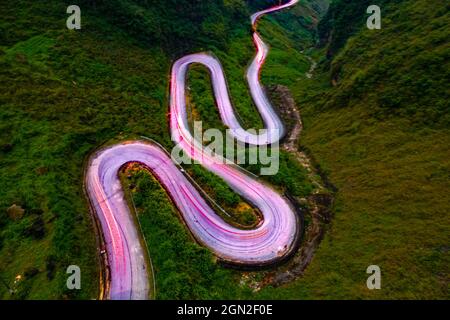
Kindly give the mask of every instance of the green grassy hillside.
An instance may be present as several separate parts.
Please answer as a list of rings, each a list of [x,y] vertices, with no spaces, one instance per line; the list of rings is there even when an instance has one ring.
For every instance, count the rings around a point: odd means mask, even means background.
[[[206,2],[201,4],[162,2],[148,3],[118,0],[114,1],[82,1],[82,30],[69,32],[65,25],[67,3],[20,1],[1,4],[0,37],[0,184],[0,298],[7,299],[97,298],[98,292],[98,255],[94,231],[83,189],[83,166],[88,155],[103,143],[144,135],[154,139],[166,147],[171,147],[166,113],[168,109],[168,77],[172,60],[187,52],[211,49],[224,63],[233,98],[241,115],[249,126],[257,126],[260,120],[249,98],[243,74],[254,52],[250,36],[249,9],[243,1]],[[159,298],[240,297],[235,288],[227,295],[207,293],[207,288],[221,285],[215,281],[222,273],[231,287],[239,287],[239,275],[226,277],[230,272],[216,265],[211,254],[188,241],[168,238],[163,247],[150,247],[155,266]],[[305,58],[293,50],[293,45],[276,19],[266,21],[266,35],[292,49],[286,54],[281,46],[273,51],[272,73],[281,71],[298,77],[308,67]],[[226,207],[246,208],[240,198],[199,168],[194,171],[199,181],[208,181],[204,187]],[[166,196],[155,208],[154,203],[161,198],[158,189],[146,189],[141,192],[148,196],[152,207],[172,215],[172,223],[182,239],[189,239],[189,232],[182,227]],[[82,274],[82,290],[70,291],[65,288],[67,265],[80,265]],[[166,229],[165,220],[154,216],[152,221],[144,214],[141,221],[147,238],[173,229]],[[300,170],[295,182],[298,192],[307,192],[309,183]],[[302,69],[287,68],[284,64],[291,52]],[[187,256],[183,266],[167,253],[172,252],[176,255],[181,250]],[[186,273],[181,272],[188,263],[195,272],[190,274],[190,285],[184,286]],[[198,95],[198,99],[210,102],[211,96]],[[212,269],[218,268],[217,276],[207,276]],[[279,188],[290,186],[278,179]],[[181,284],[180,291],[166,289]],[[302,43],[306,46],[311,43],[311,36]],[[244,210],[242,219],[252,219]],[[214,111],[213,103],[203,106]],[[213,118],[208,117],[204,121],[211,124]],[[198,84],[209,85],[207,79]],[[194,260],[187,258],[192,252]],[[15,291],[12,296],[7,287]]]
[[[450,148],[448,79],[450,47],[448,43],[450,18],[448,7],[444,2],[416,0],[381,5],[383,17],[381,30],[367,30],[365,26],[363,1],[334,1],[336,19],[322,21],[323,26],[328,24],[328,32],[344,39],[340,50],[334,51],[329,60],[323,60],[321,71],[314,80],[302,80],[291,87],[303,114],[305,130],[301,145],[311,151],[338,189],[332,225],[303,278],[285,287],[263,291],[262,297],[298,298],[419,299],[449,299],[449,280],[450,198],[447,191],[450,187]],[[366,287],[366,268],[371,264],[380,265],[382,273],[382,290],[369,291]],[[344,24],[350,25],[351,32],[338,31]],[[354,19],[350,19],[356,7],[362,9]],[[336,48],[336,38],[326,45]],[[329,47],[314,53],[317,57]]]

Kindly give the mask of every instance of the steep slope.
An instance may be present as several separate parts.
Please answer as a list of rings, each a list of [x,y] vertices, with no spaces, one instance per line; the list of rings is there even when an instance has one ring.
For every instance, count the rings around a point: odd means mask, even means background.
[[[450,145],[448,106],[448,4],[435,0],[378,1],[383,11],[383,29],[376,32],[364,29],[367,1],[334,1],[330,12],[319,26],[321,43],[327,48],[308,52],[317,60],[322,60],[318,73],[309,80],[305,75],[311,63],[298,51],[314,45],[314,27],[327,5],[327,1],[303,1],[297,9],[262,20],[260,27],[261,33],[273,47],[262,75],[265,85],[281,84],[288,85],[301,109],[305,129],[300,145],[310,152],[338,189],[334,219],[311,265],[301,278],[284,287],[259,289],[261,274],[235,272],[219,266],[208,251],[193,243],[164,192],[152,177],[139,171],[127,177],[127,185],[135,202],[154,264],[159,298],[448,298],[449,255],[448,250],[449,229]],[[65,27],[67,3],[24,1],[1,2],[0,39],[0,224],[0,298],[94,298],[98,296],[98,254],[82,186],[83,162],[90,152],[104,142],[145,135],[170,148],[166,115],[168,75],[172,60],[188,52],[211,49],[223,63],[236,108],[248,127],[258,127],[261,122],[251,103],[243,78],[244,70],[253,53],[249,32],[248,13],[278,1],[172,1],[90,0],[80,1],[83,19],[82,31],[70,32]],[[219,122],[213,109],[208,77],[204,69],[194,67],[189,77],[193,102],[208,125]],[[243,220],[252,220],[247,207],[228,188],[220,188],[221,181],[193,168],[193,173],[213,197],[232,209],[244,211]],[[271,181],[279,188],[305,196],[311,189],[303,170],[283,159],[281,173]],[[82,291],[70,291],[65,288],[66,266],[78,264],[82,271]],[[366,287],[366,267],[372,264],[380,265],[382,272],[382,291],[369,291]],[[6,286],[16,291],[12,296]]]

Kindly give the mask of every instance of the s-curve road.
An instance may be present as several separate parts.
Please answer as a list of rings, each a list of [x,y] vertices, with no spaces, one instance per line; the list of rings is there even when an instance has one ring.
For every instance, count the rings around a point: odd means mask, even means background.
[[[221,157],[204,150],[200,142],[194,139],[189,127],[185,101],[185,80],[189,65],[193,63],[203,64],[209,69],[219,112],[222,120],[231,130],[237,140],[255,145],[263,145],[276,142],[283,136],[284,130],[283,125],[266,96],[259,80],[259,74],[269,49],[255,31],[253,37],[257,51],[254,59],[247,71],[247,78],[252,96],[256,106],[261,115],[267,131],[260,134],[249,133],[241,127],[231,104],[222,67],[216,59],[206,53],[202,53],[185,56],[174,63],[171,74],[170,99],[170,128],[173,141],[194,160],[199,160],[204,167],[219,176],[235,191],[260,210],[263,216],[262,222],[254,230],[243,230],[230,226],[218,216],[163,148],[156,143],[140,141],[127,141],[95,151],[89,161],[85,178],[87,192],[93,210],[100,224],[105,243],[110,273],[110,281],[107,299],[147,299],[149,291],[147,265],[144,248],[141,243],[134,219],[125,200],[118,174],[121,167],[128,163],[139,163],[148,168],[165,188],[180,212],[187,226],[198,242],[207,247],[219,258],[228,262],[245,265],[260,265],[269,264],[283,258],[292,250],[299,231],[297,217],[289,202],[269,187],[246,173],[234,164],[225,163]],[[299,0],[294,0],[254,14],[251,19],[254,30],[261,15],[295,5]]]

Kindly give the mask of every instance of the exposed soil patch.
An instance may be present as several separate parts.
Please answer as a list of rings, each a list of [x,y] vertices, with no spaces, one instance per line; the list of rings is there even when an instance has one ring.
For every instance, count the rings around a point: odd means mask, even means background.
[[[333,201],[336,188],[331,184],[326,176],[305,149],[300,147],[299,139],[303,128],[300,113],[290,92],[286,86],[277,85],[266,88],[270,98],[278,109],[281,116],[286,126],[287,134],[280,146],[282,150],[284,150],[294,155],[301,165],[307,170],[309,179],[311,180],[315,188],[311,195],[305,198],[293,198],[301,206],[300,211],[304,214],[305,224],[305,230],[303,239],[300,247],[291,260],[276,270],[267,274],[261,282],[262,285],[267,285],[278,286],[289,282],[302,275],[304,271],[311,261],[317,248],[324,236],[327,224],[331,223]]]

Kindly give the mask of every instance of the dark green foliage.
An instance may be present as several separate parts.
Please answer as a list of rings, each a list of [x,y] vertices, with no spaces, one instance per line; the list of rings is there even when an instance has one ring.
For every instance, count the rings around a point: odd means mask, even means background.
[[[31,278],[35,276],[39,273],[39,269],[35,268],[36,267],[32,267],[30,268],[26,270],[25,269],[24,276],[27,278]]]
[[[167,119],[167,83],[172,57],[177,57],[184,53],[210,49],[219,56],[226,70],[232,96],[238,103],[237,109],[248,126],[258,127],[259,117],[253,108],[243,79],[244,69],[255,52],[250,37],[249,10],[243,1],[81,1],[77,3],[82,8],[82,30],[68,31],[65,24],[67,2],[39,2],[23,0],[12,2],[1,2],[0,39],[0,182],[0,268],[8,282],[13,282],[15,277],[32,267],[44,271],[20,283],[18,298],[95,298],[98,290],[98,269],[93,228],[83,190],[83,164],[89,154],[105,141],[116,140],[144,135],[155,139],[167,148],[171,148]],[[217,178],[208,177],[213,186],[205,185],[231,213],[239,197],[219,183]],[[79,265],[83,271],[83,289],[69,294],[65,288],[66,267],[73,264]],[[27,209],[23,220],[15,222],[8,218],[5,210],[15,203]],[[251,224],[254,218],[253,211],[244,210],[239,216],[243,224]],[[198,106],[203,118],[205,108],[214,109],[210,94]],[[278,24],[276,35],[285,46],[289,41]],[[9,293],[0,287],[0,297],[9,298]],[[187,295],[185,288],[180,286],[180,296]],[[203,87],[210,87],[209,79],[204,79]],[[204,88],[193,84],[195,90]],[[205,116],[207,122],[213,118]]]
[[[3,153],[7,153],[11,151],[13,149],[13,145],[11,144],[5,143],[7,144],[3,144],[0,148],[0,149]]]
[[[27,225],[24,229],[23,231],[23,235],[27,237],[31,237],[36,240],[42,239],[45,235],[45,225],[44,221],[41,216],[37,215],[32,215],[28,218],[28,221]]]
[[[258,214],[254,208],[235,192],[220,178],[205,169],[200,165],[190,165],[186,167],[189,174],[205,193],[215,202],[210,204],[224,220],[230,223],[234,223],[241,227],[252,227],[258,222]],[[218,209],[215,204],[219,205],[227,214]]]
[[[369,0],[360,0],[356,1],[348,0],[337,0],[331,2],[329,9],[324,17],[320,22],[318,26],[318,35],[322,44],[328,44],[327,57],[332,57],[343,47],[349,38],[362,28],[366,26],[366,20],[369,15],[366,12],[367,8],[371,5],[375,4],[382,8],[382,17],[396,9],[393,5],[391,11],[389,5],[391,1],[387,0],[380,0],[375,3]],[[406,0],[398,0],[395,5],[402,2]]]
[[[444,190],[450,190],[450,137],[448,117],[448,69],[449,9],[444,1],[380,1],[382,10],[382,30],[366,30],[364,17],[367,1],[335,1],[335,21],[324,20],[336,38],[332,42],[343,41],[322,69],[323,73],[316,73],[314,81],[300,80],[290,87],[301,109],[304,126],[301,140],[337,188],[333,221],[311,263],[302,278],[282,288],[266,288],[257,296],[262,298],[311,299],[448,299],[448,278],[450,261],[448,253],[450,197]],[[382,290],[368,290],[366,268],[373,264],[380,265],[382,272]],[[320,58],[325,54],[323,49],[311,53]],[[330,85],[330,80],[335,80],[335,86]]]
[[[119,26],[126,32],[148,46],[160,46],[171,56],[177,56],[192,50],[207,49],[226,49],[227,39],[235,33],[237,28],[248,23],[248,17],[249,13],[245,5],[240,1],[203,1],[181,0],[157,1],[114,0],[110,1],[81,1],[91,6],[93,11],[106,17],[114,24]]]
[[[365,28],[367,1],[337,0],[319,27],[322,42],[329,45],[327,74],[310,80],[303,77],[309,65],[296,49],[310,47],[316,38],[308,29],[314,26],[324,1],[314,1],[262,20],[260,24],[261,33],[273,47],[262,75],[264,84],[282,83],[289,86],[301,109],[305,127],[301,142],[307,146],[338,188],[335,221],[303,277],[284,287],[266,288],[254,294],[239,285],[239,273],[220,268],[210,253],[193,242],[161,188],[148,174],[140,174],[135,182],[138,193],[133,193],[156,272],[158,298],[394,298],[448,298],[448,262],[449,162],[448,68],[449,10],[445,1],[427,0],[377,1],[382,8],[382,30],[373,32]],[[262,126],[251,102],[243,78],[244,70],[253,53],[248,14],[276,1],[248,1],[250,8],[242,1],[175,1],[81,0],[83,30],[71,33],[65,27],[67,1],[20,1],[0,2],[0,178],[0,269],[6,282],[13,283],[17,274],[26,275],[17,285],[14,297],[1,285],[0,298],[96,298],[98,287],[95,240],[82,188],[84,159],[98,146],[106,141],[144,135],[157,139],[167,148],[171,147],[167,123],[167,80],[172,58],[200,50],[212,50],[224,65],[232,97],[246,128]],[[210,84],[204,72],[197,69],[190,76],[193,106],[207,125],[214,126],[219,123],[210,93]],[[310,188],[304,173],[289,156],[282,154],[280,174],[267,179],[276,187],[301,197],[308,195]],[[220,183],[219,179],[194,168],[198,179],[204,181],[212,195],[224,204],[234,205],[239,198]],[[69,264],[78,264],[83,270],[83,290],[67,292],[65,270]],[[376,292],[366,290],[366,267],[371,264],[381,264],[384,288]],[[23,219],[11,222],[5,210],[15,203],[27,209]],[[318,58],[323,57],[320,51],[312,53]]]
[[[295,48],[304,49],[313,46],[316,41],[316,27],[322,17],[327,11],[329,0],[302,0],[300,4],[283,11],[273,13],[269,16],[264,17],[263,20],[270,20],[275,22],[283,28],[293,42]],[[280,1],[274,0],[267,0],[263,1],[255,0],[247,0],[247,2],[252,9],[252,11],[255,11],[271,7],[280,3]]]

